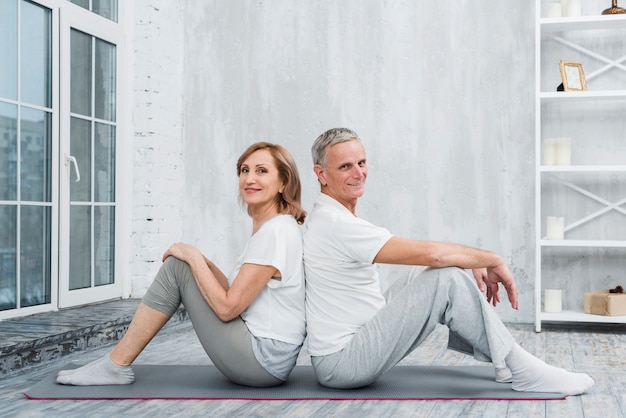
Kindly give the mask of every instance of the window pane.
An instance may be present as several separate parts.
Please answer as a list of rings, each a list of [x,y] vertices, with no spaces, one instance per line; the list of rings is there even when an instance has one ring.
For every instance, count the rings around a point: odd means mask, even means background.
[[[94,207],[94,221],[95,271],[94,285],[96,286],[114,283],[114,227],[115,223],[114,216],[114,207]]]
[[[114,126],[97,123],[95,125],[95,152],[96,158],[94,159],[95,171],[95,195],[94,200],[98,202],[115,202],[115,128]]]
[[[21,191],[20,200],[27,201],[51,202],[51,115],[47,112],[22,107],[21,134],[21,152],[20,156],[21,162],[20,168],[21,172]]]
[[[118,13],[117,8],[117,0],[92,0],[92,6],[91,11],[108,19],[117,22]],[[89,4],[89,0],[69,0],[73,3],[90,11]]]
[[[2,0],[0,3],[0,62],[2,66],[2,70],[0,73],[0,97],[17,100],[17,0]]]
[[[91,286],[91,206],[70,206],[70,271],[69,286],[71,290],[86,288]]]
[[[98,14],[111,20],[117,22],[118,16],[117,4],[117,0],[92,0],[92,4],[93,12]]]
[[[50,251],[51,207],[27,206],[21,206],[20,258],[20,307],[24,307],[50,303],[51,283],[51,267],[50,263],[51,255]]]
[[[80,181],[76,183],[74,175],[74,169],[70,170],[71,174],[70,189],[70,200],[75,202],[80,201],[91,201],[91,122],[73,117],[71,118],[70,135],[70,154],[76,158],[80,176]]]
[[[89,0],[71,0],[71,3],[73,3],[85,9],[89,10]]]
[[[87,116],[91,116],[92,83],[92,37],[76,30],[72,29],[71,32],[71,97],[71,112]]]
[[[0,102],[0,200],[17,200],[17,106]]]
[[[52,86],[51,81],[52,76],[51,43],[51,11],[28,2],[22,2],[20,32],[20,85],[20,101],[45,107],[51,107]]]
[[[17,218],[17,213],[16,206],[0,205],[0,223],[3,227],[0,230],[0,310],[13,309],[17,307],[16,301],[17,295],[17,267],[16,260],[17,236],[16,232]]]
[[[115,121],[116,97],[116,46],[100,39],[96,39],[95,52],[96,52],[95,63],[95,85],[94,89],[95,97],[95,117],[110,121]]]

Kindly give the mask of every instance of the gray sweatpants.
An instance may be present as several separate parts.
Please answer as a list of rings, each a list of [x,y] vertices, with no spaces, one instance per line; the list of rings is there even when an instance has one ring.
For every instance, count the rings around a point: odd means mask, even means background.
[[[450,331],[449,348],[472,353],[480,360],[491,360],[496,367],[505,367],[504,359],[513,347],[514,340],[484,296],[478,289],[474,279],[460,268],[444,268],[440,269],[412,270],[407,285],[380,310],[377,315],[360,328],[347,346],[340,351],[329,355],[312,357],[312,362],[318,381],[323,385],[335,388],[354,388],[372,383],[410,353],[429,336],[438,324],[446,324]]]
[[[171,317],[182,303],[186,310],[196,333],[204,349],[220,372],[233,382],[242,385],[260,387],[275,386],[284,383],[272,375],[261,366],[254,355],[252,347],[251,334],[243,320],[239,317],[225,323],[217,316],[204,299],[198,287],[188,264],[173,257],[168,257],[165,261],[143,299],[144,304]]]

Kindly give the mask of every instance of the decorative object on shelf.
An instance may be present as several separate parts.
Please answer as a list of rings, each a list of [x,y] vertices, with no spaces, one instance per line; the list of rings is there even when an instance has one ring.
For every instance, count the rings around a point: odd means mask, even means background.
[[[611,291],[622,287],[618,286],[614,289],[607,289],[584,294],[584,309],[585,313],[608,316],[617,316],[626,315],[626,293],[623,293],[623,287],[622,289],[622,293],[612,292]]]
[[[542,164],[547,166],[556,164],[557,140],[556,138],[546,138],[543,140],[542,155]]]
[[[617,6],[617,0],[612,0],[612,7],[604,10],[601,15],[626,14],[626,9]]]
[[[553,2],[551,3],[546,3],[542,4],[542,16],[546,18],[560,18],[562,15],[562,7],[560,2]]]
[[[586,90],[586,83],[581,63],[566,61],[560,61],[560,70],[563,86],[564,91],[582,91]]]
[[[611,289],[609,289],[609,293],[624,293],[624,290],[622,286],[620,285],[619,285],[615,287],[617,288]]]
[[[543,140],[542,160],[542,164],[547,166],[556,165],[571,165],[571,139],[566,137],[562,137],[560,138],[547,138]]]
[[[564,240],[564,217],[547,216],[546,225],[546,239],[551,240]]]
[[[562,289],[544,289],[544,311],[547,313],[560,313],[562,310]]]
[[[561,0],[561,10],[562,16],[571,17],[578,17],[582,15],[582,0]]]
[[[555,161],[556,165],[571,165],[571,139],[566,137],[557,138],[556,149],[556,157]]]

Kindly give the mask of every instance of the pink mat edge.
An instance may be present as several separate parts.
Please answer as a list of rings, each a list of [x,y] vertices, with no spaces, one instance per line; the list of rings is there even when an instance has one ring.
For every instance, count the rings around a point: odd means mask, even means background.
[[[147,398],[108,398],[104,397],[94,398],[75,398],[69,397],[43,398],[31,397],[26,393],[22,394],[29,400],[47,401],[64,400],[83,400],[87,401],[104,400],[116,400],[120,401],[135,400],[149,400],[182,401],[233,400],[260,401],[313,401],[317,400],[322,401],[347,401],[354,400],[377,401],[443,401],[447,400],[466,401],[541,401],[564,400],[570,395],[563,395],[562,397],[546,398],[524,398],[520,397],[510,398],[505,397],[501,398],[446,398],[424,397],[406,398],[408,397],[396,398],[389,397],[381,398],[374,397],[370,398],[341,397],[325,398],[321,397],[317,398],[308,398],[304,397],[300,398],[273,398],[265,397],[261,398],[241,397],[211,397],[189,398],[161,398],[157,397]]]

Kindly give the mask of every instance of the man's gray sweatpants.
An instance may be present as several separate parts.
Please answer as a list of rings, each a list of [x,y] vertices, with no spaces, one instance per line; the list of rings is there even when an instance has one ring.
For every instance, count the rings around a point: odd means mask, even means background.
[[[449,348],[474,354],[477,359],[491,361],[498,368],[505,367],[504,359],[513,347],[514,339],[479,290],[474,279],[465,270],[451,267],[438,269],[412,270],[407,285],[380,310],[377,315],[359,329],[349,343],[341,351],[323,356],[312,357],[312,362],[318,381],[323,385],[335,388],[353,388],[370,384],[409,354],[428,337],[438,324],[446,324],[450,331]]]

